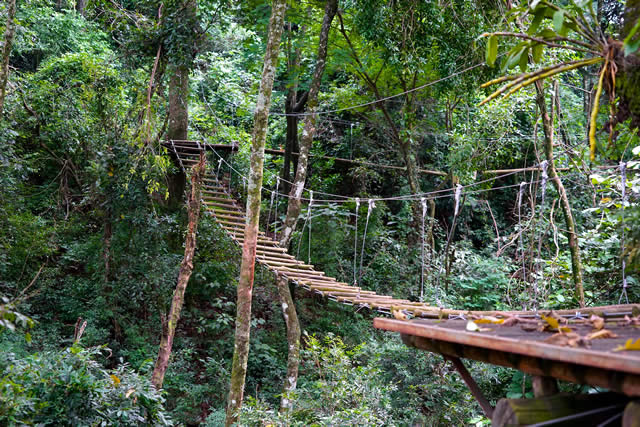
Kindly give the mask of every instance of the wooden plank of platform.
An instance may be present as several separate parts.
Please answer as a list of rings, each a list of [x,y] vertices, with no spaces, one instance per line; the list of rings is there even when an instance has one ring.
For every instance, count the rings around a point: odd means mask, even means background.
[[[551,377],[571,382],[603,387],[631,396],[640,396],[640,352],[627,351],[619,352],[611,351],[630,338],[634,340],[640,338],[640,330],[630,326],[607,327],[619,336],[615,338],[592,340],[590,348],[579,348],[565,347],[544,342],[552,333],[538,331],[526,332],[518,326],[491,325],[491,331],[483,332],[470,332],[466,330],[466,320],[447,320],[415,319],[411,322],[382,318],[376,318],[373,325],[377,328],[401,333],[403,341],[409,346],[453,357],[467,358],[497,365],[515,368],[532,375]],[[570,327],[582,337],[592,330],[590,325],[577,324]]]

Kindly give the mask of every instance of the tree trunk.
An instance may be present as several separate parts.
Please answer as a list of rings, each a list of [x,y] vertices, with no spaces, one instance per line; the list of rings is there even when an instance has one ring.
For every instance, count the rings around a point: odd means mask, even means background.
[[[162,334],[157,360],[152,375],[152,382],[156,389],[161,389],[168,364],[177,325],[180,317],[187,285],[193,270],[193,262],[196,246],[196,235],[200,210],[200,190],[203,177],[205,173],[205,155],[201,151],[199,163],[193,167],[191,178],[191,190],[188,200],[188,229],[185,241],[185,250],[178,277],[177,284],[174,292],[168,317],[163,319]]]
[[[85,11],[88,1],[86,0],[77,0],[76,5],[76,12],[83,16],[85,16]]]
[[[16,11],[16,0],[8,0],[7,5],[7,18],[5,30],[4,43],[2,51],[2,63],[0,66],[0,119],[3,114],[4,103],[9,72],[9,64],[15,30],[15,22],[14,22]]]
[[[181,66],[171,65],[170,70],[169,95],[169,122],[167,136],[169,140],[186,140],[188,136],[188,104],[189,82],[189,68],[186,66]],[[177,172],[171,173],[168,177],[169,203],[170,208],[177,209],[182,205],[186,183],[186,176],[183,170],[179,166],[176,158],[172,155],[175,165],[178,165]]]
[[[288,247],[301,210],[301,198],[307,176],[309,154],[315,134],[315,128],[317,117],[315,113],[318,102],[318,96],[326,63],[329,32],[338,7],[338,0],[328,0],[325,6],[325,11],[319,39],[316,65],[308,93],[307,98],[309,113],[305,118],[303,131],[294,183],[291,189],[287,212],[280,243],[284,247]],[[290,392],[296,389],[299,363],[300,327],[294,303],[286,279],[278,278],[277,283],[287,330],[288,352],[287,372],[281,402],[281,412],[291,409]]]
[[[567,194],[563,184],[559,176],[555,167],[553,148],[553,127],[552,116],[547,112],[544,94],[544,86],[542,80],[535,83],[537,93],[536,102],[542,118],[545,137],[545,152],[548,163],[548,173],[550,178],[553,182],[560,197],[564,215],[566,227],[568,231],[569,248],[571,253],[572,275],[575,288],[575,298],[578,300],[581,307],[585,307],[583,283],[583,277],[581,257],[576,230],[575,223]]]
[[[246,221],[239,282],[237,288],[237,308],[234,353],[232,367],[230,390],[227,403],[226,426],[230,426],[236,422],[243,400],[249,347],[252,293],[254,274],[262,187],[264,154],[272,89],[277,65],[286,8],[286,0],[273,0],[264,64],[258,97],[254,115],[254,128],[252,138],[252,147],[250,161],[250,172],[247,192]]]
[[[278,276],[276,282],[280,298],[283,314],[287,330],[288,356],[287,363],[287,372],[283,389],[283,394],[281,400],[280,411],[286,411],[292,409],[292,403],[290,399],[292,391],[296,390],[300,359],[300,342],[301,330],[300,325],[291,291],[289,287],[287,278]]]
[[[319,40],[316,64],[307,99],[308,113],[305,117],[295,179],[291,189],[287,212],[281,238],[281,245],[287,248],[297,222],[301,208],[301,199],[307,175],[309,154],[316,131],[315,127],[317,119],[316,112],[320,87],[326,63],[326,59],[329,33],[333,19],[337,11],[338,0],[328,0],[325,7],[325,12]]]

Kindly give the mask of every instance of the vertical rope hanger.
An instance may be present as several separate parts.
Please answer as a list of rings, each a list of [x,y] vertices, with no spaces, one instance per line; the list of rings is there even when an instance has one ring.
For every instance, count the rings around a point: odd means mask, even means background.
[[[548,162],[546,160],[540,163],[540,168],[542,169],[541,192],[540,215],[540,222],[542,222],[544,215],[544,208],[546,189],[548,181]],[[542,239],[545,233],[544,230],[539,235],[537,251],[537,260],[541,259],[541,251]],[[538,303],[537,299],[539,291],[537,280],[534,283],[534,292],[536,297],[534,301],[535,307],[536,312],[538,307],[537,303]]]
[[[517,200],[518,222],[520,227],[519,234],[519,248],[521,253],[522,259],[522,273],[523,281],[526,282],[526,270],[525,255],[523,243],[523,235],[521,215],[521,211],[522,201],[526,188],[527,182],[523,182],[520,183],[518,195]]]
[[[308,207],[308,214],[307,212],[308,218],[308,264],[311,264],[311,240],[312,222],[312,218],[311,213],[313,201],[313,191],[310,191],[310,199]]]
[[[363,258],[366,240],[366,236],[370,217],[372,211],[375,207],[375,203],[373,199],[368,199],[368,206],[367,215],[366,219],[362,245],[360,259],[360,265],[358,275],[358,279],[362,279]]]
[[[355,208],[355,214],[356,218],[355,220],[354,243],[354,247],[353,270],[353,286],[357,286],[358,281],[357,278],[357,244],[358,226],[358,222],[360,202],[360,198],[355,198],[356,207]]]
[[[222,163],[222,159],[221,157],[218,161],[218,164],[216,172],[216,181],[219,181],[219,174]]]
[[[620,162],[619,168],[621,177],[621,182],[622,214],[621,225],[622,223],[621,242],[621,256],[622,278],[622,292],[619,299],[619,305],[624,297],[627,305],[629,303],[627,290],[628,286],[625,270],[626,270],[625,251],[625,219],[624,215],[626,202],[626,174],[627,162]]]
[[[313,191],[309,190],[310,196],[310,201],[307,210],[307,214],[305,218],[298,242],[298,244],[296,254],[296,258],[299,259],[299,256],[301,244],[303,237],[305,228],[306,228],[310,218],[311,206],[313,202]],[[309,250],[309,258],[310,256],[310,248]],[[309,237],[309,243],[310,241],[310,235]]]
[[[279,181],[279,177],[277,177],[276,186],[276,187],[275,191],[272,191],[270,197],[270,201],[268,214],[267,219],[266,230],[268,231],[270,227],[271,221],[271,215],[274,202],[274,198],[278,190]]]
[[[422,211],[421,242],[421,275],[420,298],[420,302],[424,302],[424,283],[425,261],[425,219],[427,208],[426,198],[421,198]]]
[[[440,282],[443,264],[446,262],[448,252],[450,245],[451,240],[454,232],[456,221],[460,211],[461,198],[463,186],[457,183],[454,195],[454,216],[452,221],[452,225],[448,233],[447,240],[445,248],[443,252],[440,256],[440,263],[438,266],[438,271],[436,283],[436,296],[435,294],[436,302],[440,308],[444,306],[440,298]]]

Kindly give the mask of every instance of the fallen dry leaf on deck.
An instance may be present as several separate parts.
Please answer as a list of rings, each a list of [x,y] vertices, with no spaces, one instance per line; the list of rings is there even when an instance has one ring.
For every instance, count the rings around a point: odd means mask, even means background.
[[[589,319],[594,328],[594,329],[599,330],[603,329],[605,325],[605,322],[603,318],[596,315],[591,315]]]
[[[505,319],[501,319],[491,316],[486,316],[479,319],[473,321],[477,324],[503,324],[505,321]]]
[[[559,332],[545,339],[543,342],[549,344],[561,346],[576,347],[587,347],[591,344],[579,335],[573,332],[569,333],[565,333]]]
[[[504,326],[512,326],[518,323],[518,318],[514,317],[510,317],[506,319],[505,319],[503,323],[501,324]]]
[[[571,328],[570,328],[566,326],[560,326],[558,319],[555,318],[550,316],[542,316],[542,318],[546,323],[547,324],[543,326],[542,330],[556,330],[562,332],[568,333],[572,332]]]
[[[639,326],[640,326],[640,317],[636,316],[637,317],[630,317],[627,315],[626,314],[624,318],[626,325]]]
[[[468,331],[482,332],[491,331],[491,329],[489,328],[481,328],[472,320],[470,320],[467,322],[466,329]]]
[[[630,338],[624,343],[626,344],[619,346],[612,350],[616,352],[619,351],[640,351],[640,338],[638,339],[634,342],[632,338]]]
[[[588,340],[598,339],[611,338],[616,338],[619,336],[618,335],[609,330],[605,329],[601,329],[601,330],[588,334],[585,338]]]

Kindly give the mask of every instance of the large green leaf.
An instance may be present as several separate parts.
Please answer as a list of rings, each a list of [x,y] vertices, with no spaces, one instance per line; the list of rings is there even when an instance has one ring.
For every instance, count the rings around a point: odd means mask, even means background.
[[[496,36],[491,36],[488,40],[486,50],[486,61],[487,65],[493,67],[495,63],[497,57],[498,45],[498,40]]]
[[[557,10],[553,15],[553,25],[554,29],[557,33],[561,32],[564,21],[564,11],[562,10]]]

